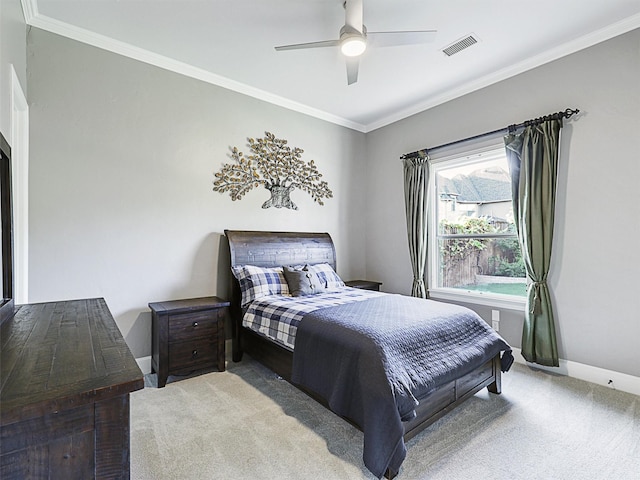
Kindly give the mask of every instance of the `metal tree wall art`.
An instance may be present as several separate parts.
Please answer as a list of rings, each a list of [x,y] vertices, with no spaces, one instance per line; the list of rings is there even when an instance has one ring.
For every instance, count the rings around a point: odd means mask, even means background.
[[[235,163],[223,164],[221,170],[216,173],[213,190],[222,193],[228,192],[234,201],[242,198],[248,191],[261,185],[271,192],[271,197],[262,206],[263,210],[270,207],[296,209],[298,208],[290,199],[290,194],[296,187],[308,193],[317,204],[324,205],[322,198],[332,198],[333,194],[319,172],[313,160],[306,162],[301,158],[303,150],[297,147],[292,148],[287,145],[287,140],[276,138],[271,132],[265,132],[265,137],[256,139],[248,138],[248,145],[252,153],[246,156],[235,147],[231,147],[231,157]]]

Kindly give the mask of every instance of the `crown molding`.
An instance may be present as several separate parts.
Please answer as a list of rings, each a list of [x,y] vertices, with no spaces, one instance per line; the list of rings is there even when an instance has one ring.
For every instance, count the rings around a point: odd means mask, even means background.
[[[294,111],[364,133],[367,129],[364,125],[329,113],[247,85],[176,60],[85,29],[38,14],[36,0],[22,0],[27,24],[80,42],[161,68],[196,79]]]
[[[360,123],[308,106],[185,63],[51,18],[38,13],[37,0],[21,0],[26,23],[47,31],[118,54],[239,93],[297,112],[364,133],[378,129],[519,74],[623,34],[640,27],[640,13],[632,16],[518,63],[449,90],[439,95],[427,98],[423,101],[367,124]]]
[[[32,19],[38,16],[37,0],[20,0],[26,24],[31,25]]]
[[[548,63],[628,32],[635,29],[640,28],[640,13],[623,20],[549,50],[523,61],[452,89],[436,97],[432,97],[379,120],[366,125],[366,133],[375,130],[460,97]]]

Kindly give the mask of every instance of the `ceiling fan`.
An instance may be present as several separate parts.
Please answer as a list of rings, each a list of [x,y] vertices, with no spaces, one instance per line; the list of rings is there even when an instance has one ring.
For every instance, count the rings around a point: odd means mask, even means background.
[[[419,44],[434,41],[436,30],[404,31],[368,32],[363,23],[363,0],[345,0],[343,4],[345,11],[345,24],[340,30],[339,39],[278,46],[274,47],[276,51],[282,51],[315,48],[332,47],[340,47],[346,61],[347,75],[348,84],[350,85],[358,81],[359,57],[369,47],[380,47]]]

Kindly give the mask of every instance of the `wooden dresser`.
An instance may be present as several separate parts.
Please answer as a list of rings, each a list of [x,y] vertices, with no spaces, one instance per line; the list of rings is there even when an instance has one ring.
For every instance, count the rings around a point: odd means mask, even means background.
[[[125,342],[103,298],[78,300],[17,306],[15,315],[0,326],[0,476],[3,480],[41,478],[72,480],[77,479],[128,479],[130,475],[129,393],[144,388],[143,375]]]

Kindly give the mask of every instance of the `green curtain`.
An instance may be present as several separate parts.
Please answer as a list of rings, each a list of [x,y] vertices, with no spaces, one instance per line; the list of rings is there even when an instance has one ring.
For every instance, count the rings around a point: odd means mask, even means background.
[[[427,241],[428,237],[427,226],[429,172],[428,157],[425,153],[417,157],[403,159],[404,171],[404,188],[407,229],[410,257],[413,273],[412,297],[427,298],[427,288],[425,282],[425,271],[427,256]]]
[[[536,125],[528,126],[519,134],[509,134],[504,138],[512,185],[514,217],[528,277],[527,304],[522,339],[522,355],[527,361],[549,366],[559,366],[558,359],[554,315],[547,280],[552,248],[559,142],[562,119],[551,119]]]

